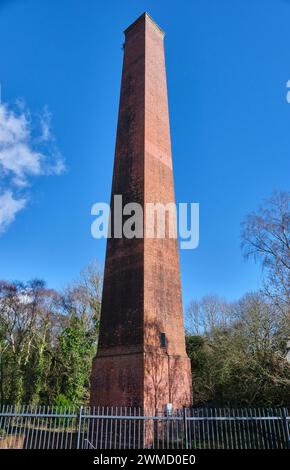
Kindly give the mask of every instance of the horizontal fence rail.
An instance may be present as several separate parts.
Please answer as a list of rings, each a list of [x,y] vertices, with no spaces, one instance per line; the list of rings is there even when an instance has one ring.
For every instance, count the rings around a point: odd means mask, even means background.
[[[38,407],[26,406],[0,406],[0,449],[20,448],[25,449],[181,449],[290,449],[290,417],[288,408],[245,408],[241,409],[219,408],[188,408],[168,413],[151,410],[143,412],[141,408],[117,407],[96,407],[66,408],[42,406]]]

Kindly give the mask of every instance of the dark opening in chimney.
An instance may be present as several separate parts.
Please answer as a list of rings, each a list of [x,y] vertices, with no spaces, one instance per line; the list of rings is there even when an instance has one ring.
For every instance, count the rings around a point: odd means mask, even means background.
[[[161,348],[166,348],[166,336],[164,332],[161,332],[160,335],[160,344]]]

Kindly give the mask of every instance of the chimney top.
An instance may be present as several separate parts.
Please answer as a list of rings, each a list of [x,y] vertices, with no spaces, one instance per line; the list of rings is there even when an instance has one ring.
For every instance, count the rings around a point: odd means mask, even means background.
[[[153,19],[148,12],[144,12],[141,16],[136,19],[131,25],[124,30],[124,34],[125,34],[135,26],[135,25],[144,20],[144,21],[148,20],[152,22],[154,25],[164,37],[165,33],[160,27]]]

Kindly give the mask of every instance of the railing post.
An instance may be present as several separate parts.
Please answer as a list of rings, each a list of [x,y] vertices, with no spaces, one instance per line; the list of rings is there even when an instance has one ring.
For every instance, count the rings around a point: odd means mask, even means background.
[[[80,406],[78,418],[78,422],[77,437],[77,449],[80,449],[80,445],[81,431],[82,422],[83,410],[83,406]]]
[[[188,436],[187,419],[187,411],[186,407],[183,407],[183,417],[184,433],[185,445],[185,449],[188,449]]]
[[[286,438],[287,442],[286,443],[287,448],[290,449],[290,436],[289,425],[288,421],[289,421],[288,415],[288,411],[287,408],[283,408],[283,420],[285,431]]]

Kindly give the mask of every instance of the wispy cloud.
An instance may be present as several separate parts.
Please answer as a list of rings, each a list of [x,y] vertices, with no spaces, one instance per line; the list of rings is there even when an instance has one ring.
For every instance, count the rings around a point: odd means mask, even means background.
[[[17,213],[25,207],[26,203],[26,199],[15,199],[11,191],[7,190],[0,196],[0,233],[4,231],[8,226],[14,220]]]
[[[26,206],[28,198],[28,188],[32,188],[33,178],[43,175],[60,175],[65,169],[65,163],[57,147],[51,128],[51,113],[45,108],[41,115],[36,116],[32,116],[32,114],[22,101],[18,101],[16,106],[12,107],[5,103],[0,103],[0,232],[4,231],[14,219],[17,213]]]

